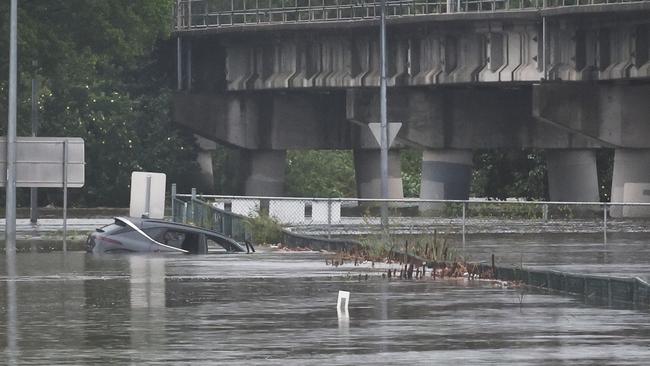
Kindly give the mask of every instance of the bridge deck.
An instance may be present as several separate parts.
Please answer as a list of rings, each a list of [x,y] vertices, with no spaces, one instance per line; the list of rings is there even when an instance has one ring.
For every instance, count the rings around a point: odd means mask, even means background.
[[[380,0],[177,0],[174,12],[175,20],[174,31],[199,31],[209,29],[221,29],[275,25],[341,23],[362,23],[376,20],[380,14]],[[415,21],[437,15],[444,15],[450,19],[468,18],[480,14],[483,18],[495,14],[512,16],[548,11],[549,15],[586,11],[602,12],[604,11],[650,9],[650,0],[386,0],[386,15],[391,20],[401,19],[409,21]]]

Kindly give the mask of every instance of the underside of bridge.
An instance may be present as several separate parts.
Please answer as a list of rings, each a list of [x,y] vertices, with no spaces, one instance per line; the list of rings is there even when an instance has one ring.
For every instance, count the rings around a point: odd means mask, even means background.
[[[423,150],[421,198],[467,199],[472,172],[472,149],[527,148],[548,149],[548,182],[551,201],[598,201],[595,149],[615,148],[612,202],[650,202],[650,7],[633,8],[551,13],[527,12],[450,19],[431,17],[424,20],[395,22],[389,27],[388,120],[403,123],[389,157],[390,197],[402,197],[399,160],[399,149],[415,147]],[[379,197],[379,149],[366,124],[379,121],[379,71],[376,24],[350,24],[313,27],[309,25],[280,26],[257,32],[250,28],[179,32],[183,63],[174,108],[175,121],[204,138],[248,151],[246,194],[281,195],[284,172],[284,156],[287,149],[353,149],[359,197]]]

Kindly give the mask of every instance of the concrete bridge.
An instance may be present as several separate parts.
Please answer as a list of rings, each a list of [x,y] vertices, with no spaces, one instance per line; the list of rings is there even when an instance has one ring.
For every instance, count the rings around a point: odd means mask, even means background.
[[[423,149],[421,198],[467,199],[471,177],[473,149],[533,147],[547,149],[550,198],[556,201],[598,201],[595,149],[615,148],[612,202],[650,202],[650,1],[586,0],[387,0],[388,28],[388,120],[404,123],[389,157],[390,197],[402,197],[399,149],[412,146]],[[379,197],[379,152],[366,124],[379,121],[378,0],[183,0],[177,2],[175,31],[179,44],[179,91],[175,98],[175,120],[206,139],[245,149],[249,161],[245,193],[253,195],[282,195],[286,149],[354,149],[359,197]]]

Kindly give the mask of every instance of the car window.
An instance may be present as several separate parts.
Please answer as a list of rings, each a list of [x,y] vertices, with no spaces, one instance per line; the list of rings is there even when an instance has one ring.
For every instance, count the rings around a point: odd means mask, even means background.
[[[164,232],[159,241],[164,244],[178,248],[182,248],[184,242],[187,234],[181,231],[170,229],[165,231]]]
[[[207,236],[206,235],[206,239],[208,250],[208,251],[212,253],[217,253],[222,252],[224,253],[228,251],[213,237]]]
[[[144,232],[148,235],[153,239],[159,242],[162,242],[165,230],[164,228],[156,227],[151,227],[153,228],[148,228],[141,230]]]
[[[114,235],[121,234],[130,231],[134,230],[126,225],[120,222],[119,224],[117,223],[110,224],[100,228],[101,231],[107,234]]]

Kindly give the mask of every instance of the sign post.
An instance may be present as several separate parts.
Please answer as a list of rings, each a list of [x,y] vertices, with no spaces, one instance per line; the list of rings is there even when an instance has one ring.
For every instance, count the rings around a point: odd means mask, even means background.
[[[388,206],[386,200],[388,197],[388,133],[387,115],[386,76],[386,35],[385,12],[385,0],[381,0],[380,33],[380,124],[381,128],[380,141],[380,188],[382,201],[381,208],[381,217],[382,235],[385,245],[388,241]]]
[[[6,227],[5,231],[6,239],[6,253],[8,260],[15,253],[16,247],[16,148],[15,139],[16,141],[17,78],[17,0],[11,0],[10,21],[10,50],[9,71],[8,122],[6,144],[3,149],[6,153],[6,180],[1,180],[5,183],[6,191],[6,205],[5,209],[6,217]]]

